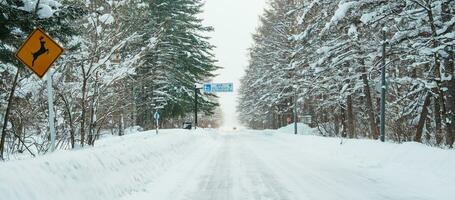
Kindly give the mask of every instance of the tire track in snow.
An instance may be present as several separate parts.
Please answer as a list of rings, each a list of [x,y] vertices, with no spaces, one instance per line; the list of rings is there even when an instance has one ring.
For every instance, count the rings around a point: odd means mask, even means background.
[[[245,135],[235,134],[231,135],[223,135],[220,137],[222,146],[211,163],[208,168],[203,170],[197,190],[190,192],[189,196],[186,200],[191,200],[195,199],[202,200],[230,200],[234,199],[269,200],[290,200],[288,192],[282,185],[272,171],[268,168],[266,163],[262,162],[245,147]]]
[[[216,153],[220,147],[219,141],[217,141],[216,136],[202,136],[211,138],[207,141],[198,145],[181,160],[175,163],[171,166],[158,177],[155,177],[150,183],[143,187],[141,191],[122,198],[122,200],[140,200],[142,199],[147,200],[151,199],[156,200],[167,200],[171,199],[174,200],[185,199],[186,191],[190,190],[194,190],[195,181],[201,169],[206,168],[212,157],[216,155]]]

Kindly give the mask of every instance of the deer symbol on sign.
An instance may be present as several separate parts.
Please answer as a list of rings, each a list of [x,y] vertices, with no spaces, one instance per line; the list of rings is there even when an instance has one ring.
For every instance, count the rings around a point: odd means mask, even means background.
[[[33,57],[32,66],[34,66],[35,61],[42,55],[45,53],[49,54],[49,49],[47,49],[45,48],[45,44],[46,42],[44,41],[44,37],[40,37],[40,49],[36,52],[32,53]]]

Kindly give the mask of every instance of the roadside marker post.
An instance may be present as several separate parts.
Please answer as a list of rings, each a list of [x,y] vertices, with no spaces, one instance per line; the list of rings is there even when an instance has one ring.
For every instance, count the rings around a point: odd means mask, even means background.
[[[156,121],[156,134],[158,134],[159,126],[160,113],[157,111],[156,110],[153,116]]]
[[[54,120],[55,118],[53,100],[53,95],[52,78],[52,74],[51,72],[47,74],[47,89],[48,103],[49,121],[49,125],[51,136],[51,151],[55,151],[55,137],[56,139]]]

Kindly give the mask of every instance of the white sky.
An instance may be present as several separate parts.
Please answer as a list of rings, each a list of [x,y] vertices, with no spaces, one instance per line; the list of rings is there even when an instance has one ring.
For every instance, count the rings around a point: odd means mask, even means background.
[[[240,126],[237,120],[236,106],[237,98],[237,90],[239,87],[239,81],[243,74],[248,62],[247,49],[252,45],[252,39],[251,35],[259,24],[259,17],[265,8],[266,0],[206,0],[203,16],[206,25],[214,26],[215,30],[210,36],[212,36],[211,43],[218,47],[215,50],[216,57],[219,61],[218,65],[225,68],[217,72],[218,76],[213,81],[219,83],[234,82],[234,94],[231,93],[219,94],[221,107],[224,118],[224,127]]]

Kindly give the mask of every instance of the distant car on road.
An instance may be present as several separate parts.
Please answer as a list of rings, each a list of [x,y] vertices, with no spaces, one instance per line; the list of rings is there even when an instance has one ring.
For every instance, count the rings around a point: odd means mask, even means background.
[[[183,122],[182,128],[185,129],[191,130],[192,128],[192,122]]]

